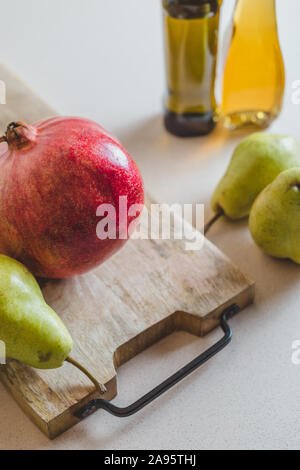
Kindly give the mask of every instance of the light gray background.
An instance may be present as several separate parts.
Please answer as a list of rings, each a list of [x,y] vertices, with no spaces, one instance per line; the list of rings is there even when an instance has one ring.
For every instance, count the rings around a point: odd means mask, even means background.
[[[208,138],[185,141],[174,138],[165,133],[161,124],[162,97],[164,90],[164,70],[160,0],[17,0],[13,2],[0,0],[1,22],[0,33],[1,59],[61,113],[85,116],[96,120],[119,136],[141,167],[149,191],[161,202],[201,202],[207,205],[207,218],[211,214],[208,205],[213,188],[227,166],[233,147],[241,138],[242,134],[230,134],[219,129]],[[234,340],[230,347],[182,384],[136,416],[122,421],[100,412],[53,442],[49,442],[27,419],[0,384],[0,449],[208,449],[299,448],[300,390],[300,366],[294,366],[291,361],[293,340],[300,339],[300,268],[288,262],[281,262],[265,257],[253,243],[247,229],[247,222],[232,224],[222,221],[212,231],[209,238],[258,282],[256,304],[233,320]],[[119,370],[119,397],[115,402],[126,405],[200,352],[219,336],[217,332],[202,340],[180,333],[165,340]],[[292,82],[300,78],[299,33],[300,4],[298,0],[277,0],[281,42],[287,68],[287,87],[285,108],[271,130],[299,136],[300,106],[291,104]],[[232,8],[234,0],[225,0],[226,7]]]

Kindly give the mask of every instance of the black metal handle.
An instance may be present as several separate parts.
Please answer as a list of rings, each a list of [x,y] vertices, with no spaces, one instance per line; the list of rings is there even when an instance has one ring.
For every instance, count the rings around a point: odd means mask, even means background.
[[[102,409],[117,417],[123,418],[128,417],[136,413],[145,407],[197,369],[222,350],[231,342],[232,336],[232,331],[230,326],[227,321],[234,316],[240,309],[237,305],[233,305],[224,311],[221,317],[221,327],[224,332],[224,337],[211,347],[188,364],[148,393],[128,407],[122,408],[118,407],[103,399],[96,399],[90,402],[74,414],[78,419],[85,419],[96,411]]]

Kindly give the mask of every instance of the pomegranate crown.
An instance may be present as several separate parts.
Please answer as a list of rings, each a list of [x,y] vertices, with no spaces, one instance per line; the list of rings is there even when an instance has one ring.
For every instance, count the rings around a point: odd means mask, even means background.
[[[19,121],[17,122],[13,122],[8,125],[7,130],[4,136],[0,138],[0,143],[6,142],[11,149],[19,150],[24,149],[30,146],[36,142],[37,132],[36,128],[23,122]]]

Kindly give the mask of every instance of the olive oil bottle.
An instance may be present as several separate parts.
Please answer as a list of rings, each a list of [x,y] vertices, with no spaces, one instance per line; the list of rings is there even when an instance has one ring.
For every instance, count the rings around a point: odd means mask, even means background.
[[[215,86],[220,10],[222,0],[163,0],[167,74],[168,93],[165,105],[165,125],[167,130],[176,136],[185,137],[205,135],[212,131],[216,123],[216,111]]]
[[[279,115],[282,106],[285,84],[285,70],[278,37],[275,0],[237,0],[234,16],[234,25],[232,38],[224,73],[223,88],[222,111],[226,128],[234,129],[250,125],[265,128]]]

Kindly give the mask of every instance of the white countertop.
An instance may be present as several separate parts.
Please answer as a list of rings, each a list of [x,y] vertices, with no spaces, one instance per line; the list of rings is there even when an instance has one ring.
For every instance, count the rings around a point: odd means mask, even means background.
[[[2,22],[0,30],[1,59],[61,113],[88,117],[96,120],[120,138],[141,167],[148,190],[161,202],[203,203],[207,205],[206,217],[210,217],[209,200],[215,185],[227,166],[233,148],[242,136],[217,129],[209,138],[182,140],[169,136],[163,129],[161,120],[162,98],[164,90],[164,70],[160,0],[31,0],[12,2],[0,0]],[[277,261],[264,256],[254,244],[249,234],[246,221],[234,224],[222,221],[210,232],[210,239],[257,282],[256,303],[231,321],[234,335],[232,344],[199,371],[136,416],[121,421],[101,411],[51,443],[25,416],[0,384],[0,449],[275,449],[299,449],[300,389],[300,367],[292,364],[292,342],[300,338],[300,267],[288,262]],[[119,372],[119,397],[114,401],[122,405],[128,404],[192,358],[221,335],[216,332],[203,340],[179,333],[163,341],[121,368]],[[300,4],[298,0],[277,0],[280,35],[287,71],[286,103],[281,116],[272,126],[272,130],[299,136],[300,122],[300,105],[292,105],[292,81],[300,80],[299,39]],[[233,0],[225,0],[226,5],[233,4]]]

